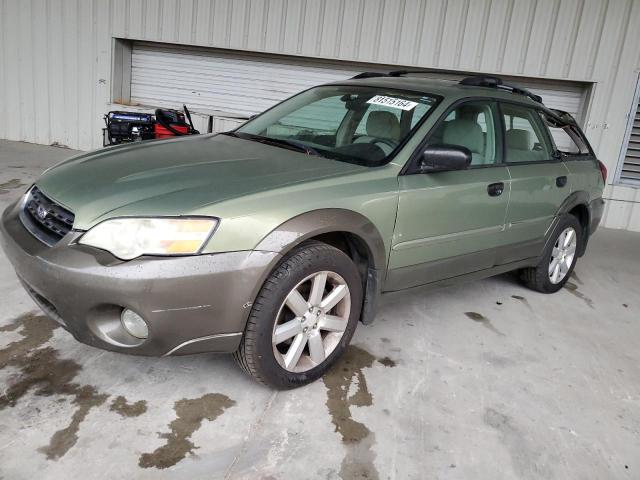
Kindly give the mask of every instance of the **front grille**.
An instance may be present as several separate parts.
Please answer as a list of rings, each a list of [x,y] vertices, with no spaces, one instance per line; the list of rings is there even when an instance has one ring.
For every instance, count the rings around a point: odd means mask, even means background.
[[[74,214],[59,205],[49,198],[35,186],[28,193],[23,205],[20,215],[21,220],[24,225],[31,234],[48,245],[54,245],[69,232],[72,228],[74,220]]]

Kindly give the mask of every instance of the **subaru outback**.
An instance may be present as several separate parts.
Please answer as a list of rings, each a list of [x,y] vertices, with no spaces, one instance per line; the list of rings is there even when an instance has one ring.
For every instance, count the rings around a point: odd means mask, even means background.
[[[480,278],[517,270],[525,284],[539,292],[554,293],[564,285],[601,219],[606,171],[571,114],[545,107],[540,96],[492,77],[470,77],[457,83],[423,79],[418,72],[364,73],[345,81],[314,87],[283,101],[230,132],[111,147],[74,157],[44,172],[19,201],[4,211],[1,228],[3,247],[24,287],[43,311],[83,343],[118,352],[160,356],[232,351],[239,365],[255,379],[278,389],[299,386],[319,378],[346,349],[358,323],[371,324],[381,292]]]

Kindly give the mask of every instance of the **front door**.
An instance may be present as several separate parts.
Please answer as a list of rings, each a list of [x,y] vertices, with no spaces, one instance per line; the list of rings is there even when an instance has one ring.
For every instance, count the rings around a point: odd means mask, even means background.
[[[464,146],[472,152],[472,164],[467,170],[405,175],[399,177],[399,204],[386,284],[388,291],[432,282],[492,267],[495,262],[495,247],[501,242],[509,198],[510,179],[507,167],[501,164],[501,137],[497,135],[498,125],[497,106],[492,101],[474,101],[457,105],[429,134],[426,145],[445,144]]]
[[[537,111],[525,106],[503,103],[501,107],[505,128],[506,161],[511,177],[511,197],[507,216],[504,240],[510,246],[498,263],[505,263],[537,255],[543,246],[544,239],[563,201],[571,192],[569,173],[564,163],[554,158],[554,149],[549,140],[549,135]]]

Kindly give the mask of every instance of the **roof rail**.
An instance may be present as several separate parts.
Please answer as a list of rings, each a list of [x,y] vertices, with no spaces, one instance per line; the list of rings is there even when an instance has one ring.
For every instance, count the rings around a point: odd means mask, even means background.
[[[473,86],[497,87],[503,84],[502,79],[498,77],[492,76],[472,76],[462,79],[459,83],[460,85]]]
[[[563,123],[564,124],[577,125],[577,122],[575,118],[569,113],[563,110],[550,108],[549,110],[559,118]]]
[[[541,96],[535,94],[524,88],[513,85],[505,84],[500,77],[484,75],[463,78],[458,84],[465,86],[478,86],[498,89],[525,96],[538,103],[543,103]],[[421,69],[413,70],[401,70],[391,71],[387,73],[379,72],[363,72],[352,77],[352,79],[362,79],[378,77],[397,77],[415,73],[433,73],[433,70]]]
[[[350,78],[353,79],[361,79],[379,77],[385,77],[390,75],[386,73],[376,72],[362,72]]]
[[[397,77],[414,73],[432,73],[432,70],[422,69],[415,69],[413,70],[400,70],[390,71],[386,73],[378,72],[363,72],[352,77],[352,79],[360,79],[378,77]]]
[[[477,86],[493,88],[508,91],[515,94],[523,95],[539,103],[543,103],[541,96],[535,94],[524,88],[513,85],[504,84],[501,78],[493,76],[474,76],[465,78],[459,82],[460,85],[471,86]]]
[[[421,73],[433,73],[433,70],[423,69],[413,69],[411,70],[401,70],[391,71],[389,72],[389,76],[397,77],[411,74],[416,73],[420,74]]]

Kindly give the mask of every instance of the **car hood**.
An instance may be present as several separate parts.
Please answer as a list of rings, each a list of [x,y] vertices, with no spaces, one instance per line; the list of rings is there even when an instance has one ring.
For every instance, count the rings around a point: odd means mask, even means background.
[[[145,216],[202,214],[206,207],[230,199],[296,184],[361,172],[368,168],[224,135],[203,135],[201,136],[112,147],[76,156],[46,171],[36,183],[43,192],[75,214],[74,229],[86,229],[107,218],[119,216]]]

